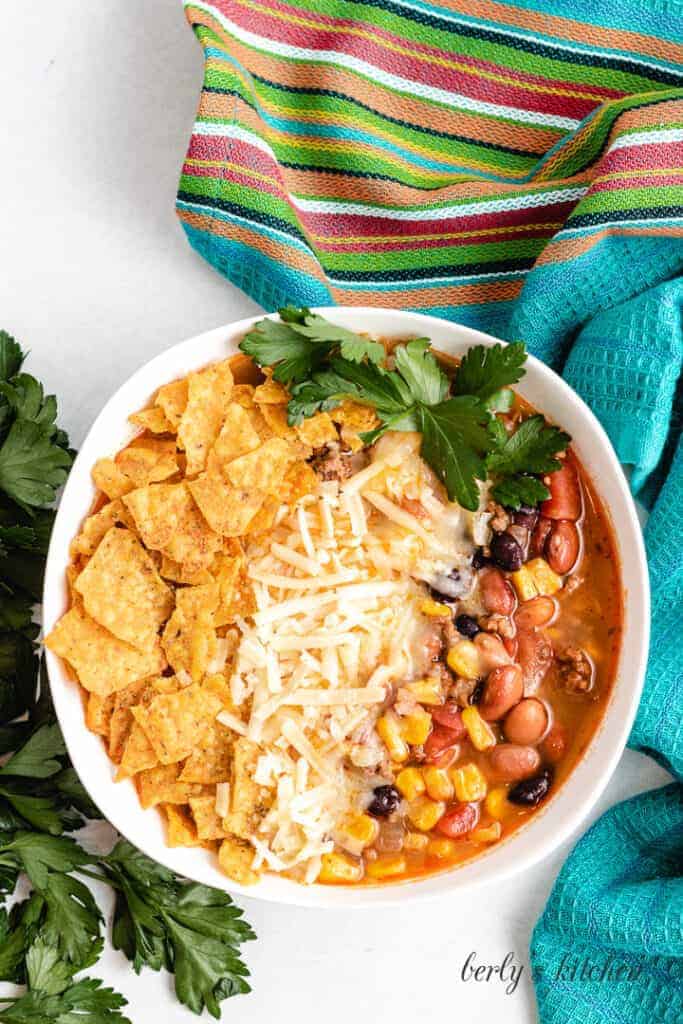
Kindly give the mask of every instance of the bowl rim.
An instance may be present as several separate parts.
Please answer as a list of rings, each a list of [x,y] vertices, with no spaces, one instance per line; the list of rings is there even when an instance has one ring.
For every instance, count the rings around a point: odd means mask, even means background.
[[[537,864],[576,832],[604,791],[623,752],[638,707],[647,664],[650,624],[650,591],[644,543],[635,505],[623,472],[606,433],[592,411],[561,377],[539,360],[529,354],[526,371],[542,390],[547,386],[583,422],[608,470],[619,504],[619,522],[613,519],[612,526],[619,550],[623,583],[628,560],[632,583],[624,597],[624,626],[615,682],[600,723],[574,768],[551,802],[511,836],[460,865],[416,879],[380,885],[351,887],[309,886],[267,874],[255,886],[244,886],[228,878],[209,860],[213,855],[197,848],[166,847],[161,817],[141,810],[131,780],[114,784],[111,763],[100,739],[85,728],[81,690],[58,657],[46,649],[46,665],[53,701],[71,760],[86,789],[109,822],[144,853],[183,876],[230,892],[266,901],[299,906],[352,909],[403,904],[410,900],[425,900],[502,881]],[[144,388],[147,397],[133,401],[134,409],[141,408],[159,386],[219,358],[234,354],[234,342],[256,322],[277,313],[256,315],[216,327],[171,346],[143,364],[112,394],[88,429],[59,501],[46,562],[43,593],[43,625],[46,634],[66,609],[65,572],[69,560],[67,547],[90,508],[94,492],[89,469],[104,452],[98,437],[108,426],[120,440],[109,451],[117,451],[134,432],[126,420],[132,410],[125,399]],[[435,348],[449,341],[455,349],[476,344],[492,345],[506,342],[455,322],[424,314],[379,307],[331,306],[311,310],[353,329],[398,336],[420,333],[442,335]],[[571,807],[565,807],[567,791],[580,772],[586,787]],[[622,680],[627,639],[634,652],[628,667],[629,685]],[[135,805],[147,822],[139,834],[134,826]],[[618,722],[613,707],[618,696],[621,707]],[[602,486],[590,476],[599,494]],[[614,503],[605,503],[611,517]],[[88,770],[95,764],[98,779]],[[504,853],[512,845],[515,856]],[[517,388],[524,391],[524,379]]]

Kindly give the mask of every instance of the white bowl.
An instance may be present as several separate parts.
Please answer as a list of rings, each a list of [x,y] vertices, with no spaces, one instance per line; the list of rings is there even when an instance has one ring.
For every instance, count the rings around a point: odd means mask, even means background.
[[[585,755],[556,795],[515,834],[468,863],[425,878],[382,886],[343,888],[314,885],[308,887],[268,874],[256,886],[242,887],[220,872],[213,854],[199,849],[167,848],[160,814],[141,808],[132,782],[113,782],[113,767],[99,737],[86,730],[79,686],[68,677],[63,661],[47,650],[47,666],[54,703],[72,762],[92,798],[109,821],[143,852],[181,875],[218,888],[276,902],[318,907],[372,906],[399,903],[502,880],[533,865],[575,832],[606,786],[623,751],[638,706],[647,659],[649,632],[649,586],[644,547],[635,507],[619,462],[601,425],[583,401],[550,369],[530,356],[519,392],[572,435],[574,446],[611,515],[621,563],[625,605],[625,627],[617,677],[605,716]],[[235,352],[242,335],[261,317],[254,317],[204,333],[173,347],[144,365],[108,401],[84,441],[62,495],[47,558],[43,607],[45,633],[49,632],[67,608],[65,576],[69,561],[69,545],[95,496],[90,472],[97,458],[116,453],[134,434],[126,417],[147,404],[158,386]],[[438,349],[457,356],[474,344],[494,345],[494,338],[459,325],[423,315],[380,308],[329,308],[317,311],[345,327],[384,336],[428,336]]]

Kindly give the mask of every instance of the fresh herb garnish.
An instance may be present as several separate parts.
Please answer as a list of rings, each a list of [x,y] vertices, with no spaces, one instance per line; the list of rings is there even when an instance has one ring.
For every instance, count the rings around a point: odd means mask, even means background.
[[[320,411],[328,411],[348,399],[374,408],[381,426],[361,436],[366,443],[372,443],[388,430],[421,431],[423,457],[444,484],[449,497],[471,511],[478,509],[480,497],[479,481],[493,478],[492,497],[503,504],[517,509],[522,504],[535,505],[550,494],[538,476],[559,468],[554,456],[565,449],[570,438],[538,415],[526,419],[509,437],[496,412],[509,412],[515,401],[510,387],[522,378],[527,354],[522,341],[508,345],[474,346],[464,356],[451,381],[436,360],[426,339],[416,339],[396,348],[390,369],[383,346],[332,324],[307,310],[290,307],[280,311],[281,321],[265,319],[255,325],[239,346],[260,366],[273,368],[273,377],[288,386],[291,396],[288,407],[288,422],[293,426]]]
[[[40,596],[45,556],[54,514],[49,508],[73,458],[66,436],[56,426],[56,403],[34,378],[20,372],[24,354],[8,333],[0,331],[0,757],[0,980],[26,985],[26,993],[15,998],[0,996],[0,1023],[16,1024],[131,1024],[119,1011],[127,1001],[96,979],[73,977],[96,962],[103,948],[102,916],[85,879],[94,878],[111,886],[117,893],[113,940],[139,971],[145,966],[174,973],[177,999],[198,1014],[205,1007],[218,1018],[222,999],[249,990],[246,968],[239,955],[241,943],[255,936],[227,894],[183,881],[120,840],[108,856],[91,856],[69,834],[99,815],[70,764],[49,697],[44,670],[39,662],[33,609]],[[14,893],[21,874],[30,882],[31,893],[9,909],[1,903]]]

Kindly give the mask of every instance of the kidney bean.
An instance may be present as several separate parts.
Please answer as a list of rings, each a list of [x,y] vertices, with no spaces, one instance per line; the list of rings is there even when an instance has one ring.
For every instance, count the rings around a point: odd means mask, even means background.
[[[520,525],[526,527],[529,531],[533,531],[539,519],[539,509],[534,507],[521,505],[520,508],[512,513],[513,521],[516,525]]]
[[[542,634],[535,630],[518,632],[518,662],[522,669],[525,695],[530,695],[534,693],[544,678],[553,660],[554,654],[552,646]]]
[[[445,750],[437,756],[433,756],[429,758],[425,758],[426,763],[435,767],[447,769],[460,757],[460,746],[457,744]]]
[[[544,704],[536,698],[525,698],[509,711],[504,721],[503,728],[505,736],[511,743],[523,745],[535,745],[543,735],[548,725],[548,713]]]
[[[435,826],[438,831],[450,838],[456,839],[464,836],[476,826],[479,818],[479,812],[478,805],[470,803],[459,803],[446,812]]]
[[[458,734],[455,739],[460,740],[464,738],[466,734],[466,730],[462,718],[462,714],[459,705],[452,701],[441,706],[431,709],[432,719],[439,725]]]
[[[557,610],[557,606],[553,598],[548,596],[539,596],[526,601],[518,607],[514,617],[515,623],[519,631],[526,631],[549,624],[555,616]]]
[[[534,777],[517,783],[508,793],[507,798],[510,802],[523,806],[535,806],[547,796],[552,782],[552,773],[551,769],[546,769]]]
[[[475,637],[474,642],[479,650],[482,673],[486,674],[497,667],[511,663],[511,659],[499,637],[490,633],[481,632]]]
[[[508,532],[494,533],[490,543],[490,551],[493,562],[500,568],[507,571],[515,571],[522,567],[523,561],[523,551],[516,539]]]
[[[552,521],[547,518],[541,517],[532,534],[529,553],[531,558],[543,556],[545,543],[552,526]]]
[[[442,725],[435,725],[424,744],[424,751],[428,760],[437,757],[456,744],[462,735],[458,730],[454,729],[446,728]]]
[[[518,648],[518,643],[516,637],[511,637],[509,638],[503,638],[502,641],[506,651],[512,660],[516,660]]]
[[[565,732],[562,726],[558,722],[554,722],[540,746],[541,753],[544,759],[552,764],[556,764],[563,758],[566,748],[566,743]]]
[[[565,460],[561,468],[549,476],[548,481],[551,497],[541,504],[541,515],[549,519],[577,521],[580,517],[582,507],[580,486],[576,470],[569,460]]]
[[[505,616],[510,615],[514,609],[516,600],[512,587],[499,570],[494,568],[488,568],[481,571],[479,575],[479,584],[483,606],[487,612]]]
[[[549,565],[558,575],[563,575],[571,571],[575,564],[579,555],[580,541],[578,530],[574,523],[564,520],[558,520],[554,524],[546,540],[544,551]]]
[[[491,751],[489,757],[491,769],[501,782],[513,782],[533,776],[538,770],[542,761],[538,752],[534,747],[508,743],[495,746]]]
[[[519,666],[513,664],[499,667],[493,670],[488,677],[479,707],[480,714],[487,721],[495,721],[503,717],[523,696],[523,689],[522,674]]]

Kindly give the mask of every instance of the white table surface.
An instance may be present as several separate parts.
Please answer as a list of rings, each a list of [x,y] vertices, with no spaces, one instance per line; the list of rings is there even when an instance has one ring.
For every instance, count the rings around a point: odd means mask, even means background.
[[[32,351],[28,365],[60,399],[60,420],[77,447],[106,398],[144,361],[186,337],[259,310],[190,250],[173,212],[174,194],[202,79],[201,51],[186,23],[178,0],[62,0],[14,6],[0,33],[0,120],[3,142],[0,164],[0,323]],[[501,888],[401,910],[326,912],[272,906],[253,899],[240,900],[259,938],[246,948],[254,992],[225,1003],[224,1018],[242,1024],[284,1018],[302,1024],[346,1024],[348,1017],[408,1024],[423,1016],[468,1024],[504,1018],[507,1024],[526,1024],[537,1019],[526,951],[530,933],[570,845],[536,868]],[[167,977],[147,971],[137,978],[123,957],[109,949],[92,971],[126,995],[133,1024],[188,1024],[194,1016],[174,1002]],[[669,780],[649,759],[627,750],[592,820],[616,801]],[[463,982],[460,969],[471,950],[479,963],[497,964],[510,950],[525,967],[517,991],[506,996],[500,983]],[[112,905],[104,895],[101,903],[108,917]]]

